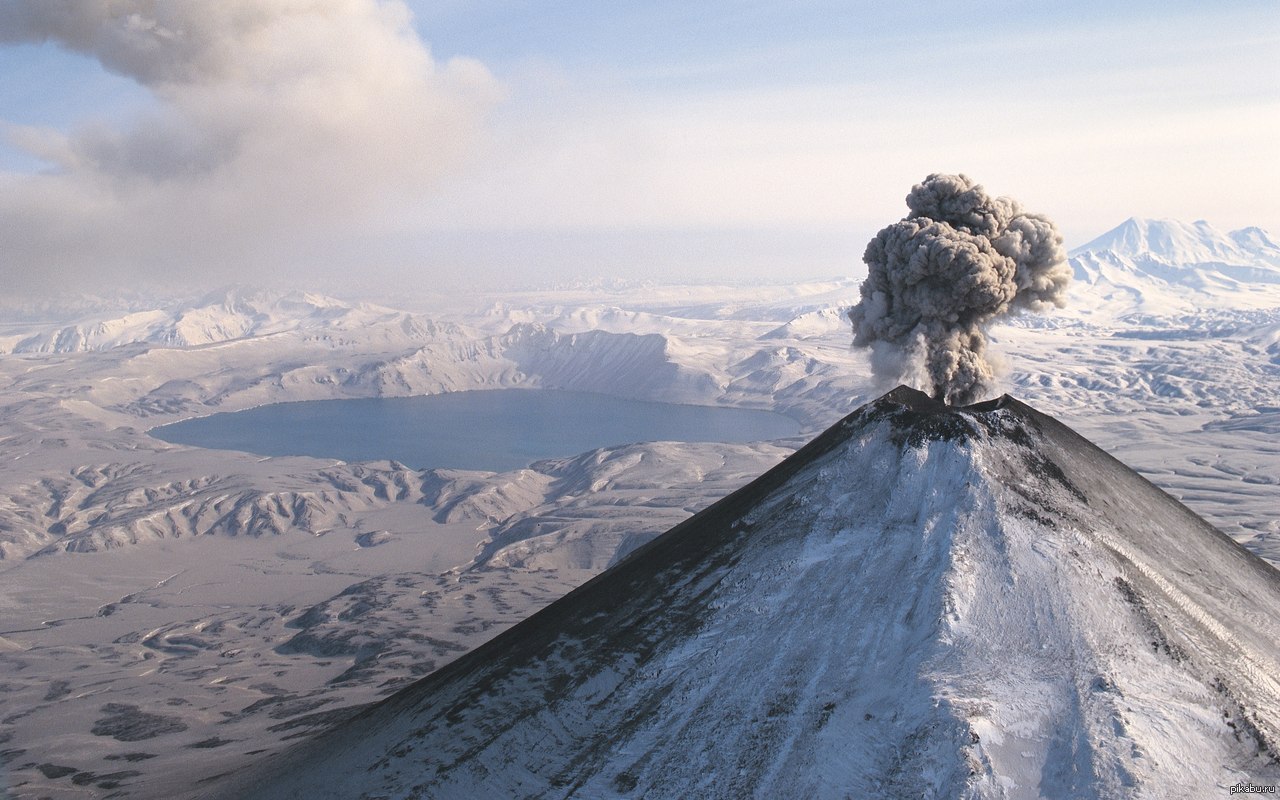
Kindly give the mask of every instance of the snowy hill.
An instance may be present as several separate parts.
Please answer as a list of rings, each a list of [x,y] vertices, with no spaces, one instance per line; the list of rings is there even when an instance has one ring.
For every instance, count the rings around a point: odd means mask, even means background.
[[[1261,229],[1254,227],[1223,233],[1204,220],[1188,223],[1175,220],[1132,218],[1073,251],[1072,255],[1088,252],[1109,251],[1118,255],[1136,259],[1151,258],[1170,264],[1230,264],[1245,265],[1260,262],[1280,268],[1280,247]]]
[[[208,791],[208,797],[873,797],[1206,797],[1224,795],[1239,781],[1280,782],[1280,650],[1280,574],[1071,430],[1009,397],[956,410],[903,387],[852,414],[764,476],[642,548],[625,561],[509,631],[321,737]]]
[[[1183,316],[1205,310],[1252,310],[1273,308],[1280,304],[1280,247],[1260,228],[1249,228],[1223,233],[1202,220],[1190,224],[1172,220],[1131,219],[1070,253],[1076,286],[1072,305],[1092,311],[1099,298],[1110,313],[1155,316]]]
[[[773,329],[762,335],[759,339],[807,339],[824,336],[837,332],[846,332],[849,328],[849,321],[846,315],[847,306],[823,308],[798,315],[783,325]]]
[[[66,325],[27,325],[0,335],[0,354],[65,353],[106,350],[137,343],[171,347],[194,347],[292,331],[350,331],[372,326],[398,325],[406,339],[424,338],[423,321],[405,313],[367,304],[349,304],[323,295],[301,292],[277,293],[243,289],[227,289],[169,307],[136,311],[116,316],[96,314]]]

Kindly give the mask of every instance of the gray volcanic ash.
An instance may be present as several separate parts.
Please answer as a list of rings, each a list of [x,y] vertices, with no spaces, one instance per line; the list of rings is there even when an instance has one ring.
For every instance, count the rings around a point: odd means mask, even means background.
[[[990,196],[967,176],[932,174],[905,198],[911,214],[881,230],[868,245],[864,258],[870,272],[860,288],[861,301],[849,311],[856,346],[873,347],[872,366],[878,377],[888,382],[906,381],[951,404],[971,403],[990,393],[994,386],[992,366],[986,355],[986,326],[997,319],[1024,310],[1063,305],[1071,274],[1058,230],[1045,216],[1025,212],[1014,199]]]

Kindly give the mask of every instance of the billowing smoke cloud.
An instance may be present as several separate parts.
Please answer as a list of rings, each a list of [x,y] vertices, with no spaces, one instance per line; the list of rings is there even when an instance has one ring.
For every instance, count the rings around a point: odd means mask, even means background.
[[[947,403],[962,404],[977,401],[994,388],[993,368],[987,357],[985,327],[993,321],[1021,311],[1063,306],[1071,274],[1057,227],[1043,215],[1026,213],[1014,199],[990,196],[967,176],[934,174],[913,188],[906,199],[911,214],[881,230],[868,245],[864,257],[870,272],[860,288],[861,301],[848,312],[854,331],[854,346],[872,347],[872,367],[878,377],[894,382],[909,382]]]
[[[480,63],[460,58],[438,65],[412,28],[410,13],[400,0],[86,0],[8,0],[0,5],[0,44],[49,42],[96,59],[107,70],[134,80],[152,94],[155,106],[123,124],[87,123],[71,132],[6,126],[10,141],[50,164],[42,174],[0,174],[0,237],[6,244],[0,275],[8,290],[73,286],[97,278],[98,285],[155,277],[256,280],[277,266],[325,251],[335,231],[348,231],[400,201],[420,195],[465,155],[485,114],[502,92]]]

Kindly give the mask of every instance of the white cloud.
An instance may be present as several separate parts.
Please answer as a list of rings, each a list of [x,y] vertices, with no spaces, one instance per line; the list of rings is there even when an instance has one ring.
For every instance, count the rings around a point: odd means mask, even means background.
[[[69,132],[9,126],[9,140],[51,165],[42,174],[4,175],[0,187],[0,232],[7,244],[2,276],[11,290],[145,279],[258,279],[300,243],[322,240],[337,228],[350,229],[383,210],[425,192],[464,159],[485,115],[502,90],[483,65],[463,58],[437,64],[411,27],[409,13],[401,3],[366,0],[182,0],[104,0],[66,4],[27,0],[0,6],[0,42],[51,42],[97,59],[107,69],[137,81],[155,96],[156,106],[123,126],[84,125]]]

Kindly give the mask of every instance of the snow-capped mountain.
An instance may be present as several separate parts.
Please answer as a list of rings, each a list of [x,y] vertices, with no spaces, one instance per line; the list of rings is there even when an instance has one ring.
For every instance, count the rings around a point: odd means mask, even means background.
[[[1261,229],[1254,227],[1228,232],[1219,231],[1204,220],[1189,224],[1177,221],[1133,218],[1070,253],[1076,284],[1072,305],[1093,312],[1098,299],[1111,314],[1139,314],[1149,316],[1183,316],[1207,309],[1234,310],[1255,310],[1280,306],[1280,247]]]
[[[1280,247],[1261,228],[1253,227],[1227,232],[1220,231],[1204,220],[1189,223],[1168,219],[1130,218],[1120,225],[1073,251],[1072,255],[1088,252],[1109,251],[1118,255],[1136,259],[1150,258],[1169,264],[1230,264],[1245,265],[1261,262],[1280,267]]]
[[[631,557],[507,632],[319,738],[205,791],[209,797],[650,797],[1021,797],[1224,796],[1237,781],[1280,782],[1280,573],[1062,424],[1008,397],[957,410],[902,387],[849,416],[761,478],[636,551]]]

